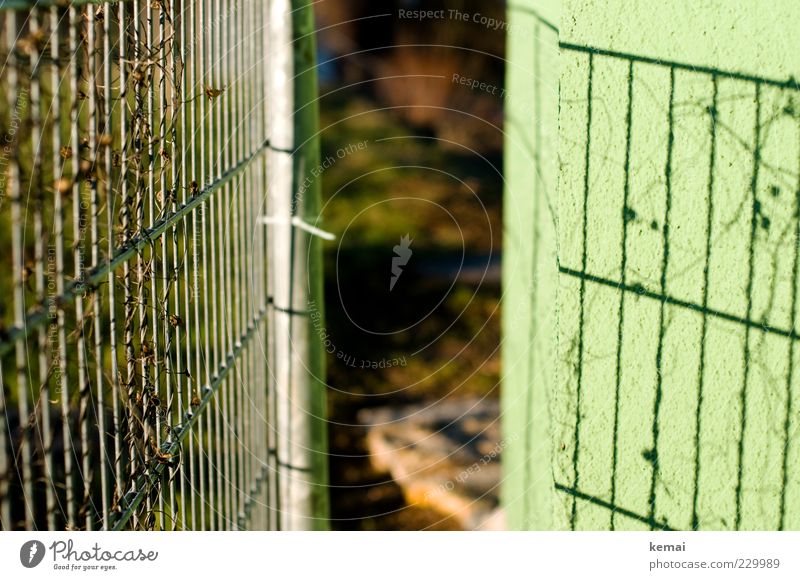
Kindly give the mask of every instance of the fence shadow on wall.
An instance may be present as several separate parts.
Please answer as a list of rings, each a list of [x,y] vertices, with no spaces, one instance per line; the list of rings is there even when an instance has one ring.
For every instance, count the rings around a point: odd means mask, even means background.
[[[560,356],[563,375],[554,394],[554,413],[566,419],[554,427],[554,470],[562,519],[570,528],[611,529],[781,529],[800,526],[800,447],[796,433],[800,398],[796,377],[798,253],[800,230],[800,88],[794,78],[783,81],[561,42],[561,179],[559,187]]]

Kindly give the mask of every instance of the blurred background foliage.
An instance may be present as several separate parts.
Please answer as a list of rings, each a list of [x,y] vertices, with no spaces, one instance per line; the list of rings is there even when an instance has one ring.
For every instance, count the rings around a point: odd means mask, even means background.
[[[324,197],[323,222],[339,239],[326,245],[326,328],[319,330],[329,343],[328,361],[332,524],[333,529],[457,529],[457,524],[431,508],[406,501],[399,486],[372,467],[359,413],[362,409],[476,396],[499,397],[499,266],[501,242],[503,77],[504,31],[473,21],[486,17],[503,23],[505,3],[458,0],[368,2],[364,0],[325,0],[315,5],[318,22],[322,159],[329,159],[320,169]],[[413,255],[393,289],[389,291],[393,249],[404,235],[410,235]],[[417,20],[398,17],[400,10],[444,10],[444,18]],[[488,83],[497,91],[479,91],[453,81],[454,74]],[[386,368],[371,368],[370,362],[382,362]],[[467,19],[454,18],[456,10]]]

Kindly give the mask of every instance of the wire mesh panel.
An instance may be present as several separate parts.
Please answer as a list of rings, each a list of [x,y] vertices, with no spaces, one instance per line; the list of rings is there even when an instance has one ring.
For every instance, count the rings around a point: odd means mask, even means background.
[[[555,414],[565,420],[554,422],[554,469],[561,521],[573,529],[641,528],[778,529],[800,527],[800,446],[798,440],[800,393],[797,386],[798,260],[800,201],[800,91],[796,82],[770,79],[561,43],[561,126],[581,129],[562,133],[559,151],[561,166],[559,228],[559,330],[563,375],[554,398]]]
[[[0,14],[1,89],[0,210],[2,325],[0,332],[0,526],[4,529],[264,529],[280,527],[271,378],[266,357],[268,297],[266,228],[256,222],[266,203],[268,131],[268,3],[255,0],[137,0],[99,4],[4,2]]]

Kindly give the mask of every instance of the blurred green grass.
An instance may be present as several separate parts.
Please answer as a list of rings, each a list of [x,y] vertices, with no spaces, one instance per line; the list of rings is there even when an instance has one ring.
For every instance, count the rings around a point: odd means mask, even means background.
[[[366,141],[367,146],[338,160],[323,173],[323,225],[340,238],[325,245],[326,275],[326,331],[336,351],[328,356],[330,440],[331,444],[332,526],[336,529],[451,529],[456,526],[430,510],[406,505],[399,488],[382,474],[374,472],[365,455],[364,429],[356,426],[358,412],[367,407],[437,401],[444,398],[477,395],[499,396],[500,289],[496,279],[479,284],[453,279],[463,258],[478,257],[479,264],[500,251],[502,182],[500,154],[486,154],[486,161],[458,147],[446,146],[365,97],[347,98],[338,94],[322,103],[322,158],[336,158],[336,152],[350,144]],[[411,235],[413,254],[392,294],[388,289],[394,247],[404,235]],[[405,359],[405,365],[374,369],[349,366],[335,354],[341,351],[356,360]]]

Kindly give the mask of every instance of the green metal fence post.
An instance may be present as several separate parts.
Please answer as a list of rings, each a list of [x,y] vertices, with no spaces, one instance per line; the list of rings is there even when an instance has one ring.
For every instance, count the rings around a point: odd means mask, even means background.
[[[321,195],[319,181],[306,182],[306,177],[319,163],[318,116],[314,26],[312,4],[304,0],[277,0],[272,3],[272,34],[274,67],[271,84],[271,145],[270,166],[272,181],[268,206],[274,288],[273,327],[276,337],[272,368],[276,381],[278,425],[278,462],[281,469],[280,494],[281,527],[285,529],[327,529],[328,506],[325,406],[325,364],[322,346],[313,330],[312,315],[318,324],[323,313],[321,248],[319,238],[296,224],[303,223],[313,226],[318,219]]]

